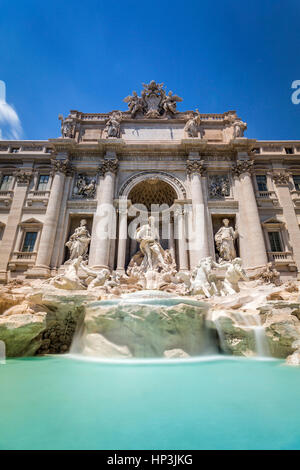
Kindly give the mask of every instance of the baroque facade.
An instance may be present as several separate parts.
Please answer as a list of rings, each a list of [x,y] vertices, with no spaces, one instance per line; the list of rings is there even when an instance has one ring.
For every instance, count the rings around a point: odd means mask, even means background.
[[[166,92],[163,85],[152,82],[144,85],[140,96],[135,92],[124,100],[128,105],[128,111],[92,114],[72,111],[66,119],[60,116],[62,137],[40,141],[0,141],[0,282],[4,283],[14,279],[45,278],[59,274],[72,257],[70,249],[73,234],[81,231],[86,240],[84,255],[90,269],[106,268],[123,274],[139,248],[139,241],[133,236],[140,221],[146,220],[150,209],[154,216],[162,247],[173,254],[177,271],[191,272],[201,259],[210,256],[216,261],[227,261],[239,256],[249,276],[270,262],[283,279],[296,278],[300,269],[300,141],[259,141],[245,137],[246,124],[232,110],[221,114],[204,114],[197,111],[179,112],[176,104],[183,100],[171,92]]]

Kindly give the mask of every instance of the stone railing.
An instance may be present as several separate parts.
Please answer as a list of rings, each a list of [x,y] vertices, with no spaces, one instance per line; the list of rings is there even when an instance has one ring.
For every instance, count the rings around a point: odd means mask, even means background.
[[[0,204],[2,207],[5,206],[9,206],[11,203],[13,199],[14,192],[9,190],[1,190],[0,193]]]
[[[260,198],[269,198],[276,197],[276,195],[274,191],[258,191],[256,194],[257,197]]]
[[[0,190],[0,195],[1,199],[3,197],[11,197],[12,199],[14,192],[11,190]]]
[[[269,261],[273,261],[276,263],[288,263],[293,262],[292,253],[287,251],[285,252],[268,252],[268,255]]]
[[[35,263],[37,254],[37,252],[25,252],[15,251],[17,252],[13,252],[11,259],[12,262],[17,262],[15,261],[22,262],[28,262]]]
[[[288,155],[299,154],[300,152],[300,147],[297,146],[293,143],[290,144],[286,143],[273,143],[275,144],[270,143],[260,144],[258,141],[257,144],[253,150],[254,155],[255,154],[281,154]]]
[[[50,194],[50,191],[44,191],[32,190],[34,191],[29,191],[28,196],[26,202],[26,206],[32,206],[34,202],[35,203],[38,203],[44,205],[42,206],[47,206]]]
[[[292,190],[294,191],[291,191],[291,196],[293,201],[296,206],[300,205],[300,191],[296,190]]]
[[[275,191],[257,191],[256,194],[256,199],[258,200],[258,204],[259,206],[263,206],[274,205],[275,206],[279,204],[279,202],[276,194]]]

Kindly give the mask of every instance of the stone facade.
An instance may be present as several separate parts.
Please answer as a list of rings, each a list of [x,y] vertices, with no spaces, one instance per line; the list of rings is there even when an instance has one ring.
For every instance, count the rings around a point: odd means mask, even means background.
[[[83,218],[91,235],[87,264],[93,269],[102,268],[124,272],[138,248],[138,242],[132,235],[137,219],[151,209],[155,215],[162,246],[173,253],[178,271],[191,271],[203,257],[211,256],[216,261],[219,255],[214,238],[226,218],[236,234],[235,249],[249,275],[271,261],[283,279],[296,278],[300,267],[300,141],[259,141],[242,136],[247,126],[233,111],[217,114],[205,114],[198,111],[179,112],[176,107],[182,99],[153,81],[146,85],[140,95],[134,92],[124,100],[128,105],[128,111],[93,114],[71,111],[66,119],[60,116],[62,137],[41,141],[0,141],[0,282],[4,283],[13,279],[45,278],[58,274],[68,260],[69,254],[65,245]]]

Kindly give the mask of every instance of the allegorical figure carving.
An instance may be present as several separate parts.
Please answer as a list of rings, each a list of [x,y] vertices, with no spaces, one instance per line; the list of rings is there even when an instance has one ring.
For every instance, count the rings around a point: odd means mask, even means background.
[[[234,139],[239,138],[244,136],[244,132],[247,128],[247,124],[244,122],[238,119],[233,123],[233,137]]]
[[[176,95],[174,95],[172,91],[169,91],[167,96],[163,90],[164,93],[164,96],[163,96],[161,105],[164,111],[164,114],[167,115],[167,114],[174,115],[177,113],[177,102],[181,102],[182,100],[183,99]]]
[[[110,273],[109,269],[103,268],[97,271],[86,266],[86,263],[81,262],[81,266],[82,270],[92,279],[89,283],[88,286],[88,290],[90,290],[96,287],[103,287],[105,283],[110,277]]]
[[[218,295],[217,278],[212,272],[213,268],[220,267],[217,263],[213,261],[212,257],[207,257],[202,259],[194,269],[192,273],[191,279],[190,292],[193,295],[201,294],[208,298],[209,298],[213,295]]]
[[[86,287],[81,281],[78,275],[78,270],[80,265],[82,261],[82,255],[74,259],[67,265],[64,273],[58,275],[45,282],[59,289],[71,290],[75,290],[86,289]]]
[[[140,243],[140,250],[144,257],[142,262],[141,267],[144,272],[160,267],[165,268],[164,251],[159,242],[159,235],[157,230],[155,227],[155,217],[150,216],[147,223],[143,225],[136,230],[135,236],[136,240]]]
[[[200,119],[200,115],[198,111],[199,110],[196,110],[197,114],[196,117],[193,113],[189,114],[188,119],[188,120],[185,125],[184,130],[189,138],[197,138],[198,136],[198,129],[201,121]]]
[[[137,95],[136,91],[133,91],[132,96],[127,96],[123,101],[127,103],[132,118],[134,118],[139,111],[144,112],[146,105],[144,100],[145,92],[142,92],[141,97]]]
[[[140,97],[134,90],[132,95],[127,96],[124,100],[127,104],[132,118],[136,117],[137,113],[140,113],[147,118],[159,118],[163,116],[172,116],[177,113],[176,106],[178,102],[183,100],[179,96],[175,95],[170,90],[167,95],[163,87],[163,83],[157,83],[153,80],[148,84],[143,84],[144,88]]]
[[[79,257],[86,258],[87,256],[88,249],[91,238],[89,231],[87,229],[87,223],[86,219],[82,219],[79,226],[75,230],[66,244],[67,247],[69,248],[70,254],[69,260],[73,260]]]
[[[76,185],[74,189],[74,195],[83,198],[92,199],[95,197],[96,189],[96,179],[94,178],[89,178],[83,175],[78,175],[76,182]]]
[[[230,223],[228,219],[223,219],[223,226],[218,231],[215,236],[215,239],[220,261],[231,261],[236,258],[235,241],[238,235],[238,231],[233,229],[229,224]]]
[[[104,130],[106,133],[107,138],[120,138],[120,130],[121,126],[120,125],[122,118],[122,114],[119,112],[114,112],[110,117],[107,122]]]
[[[230,295],[240,292],[238,282],[239,280],[250,281],[246,273],[242,267],[242,262],[241,258],[236,258],[229,263],[221,265],[227,268],[227,269],[222,287],[221,293],[223,296]]]
[[[209,182],[209,197],[213,199],[221,199],[230,195],[230,186],[229,179],[228,175],[214,175],[210,177]]]
[[[74,122],[70,119],[68,118],[64,119],[62,114],[59,115],[59,119],[61,122],[61,133],[63,138],[74,138],[75,136],[75,130],[76,126]]]

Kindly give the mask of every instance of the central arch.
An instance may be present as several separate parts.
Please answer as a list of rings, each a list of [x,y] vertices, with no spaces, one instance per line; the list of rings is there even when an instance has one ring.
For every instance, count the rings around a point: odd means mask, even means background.
[[[166,183],[173,188],[175,192],[178,199],[186,199],[186,190],[182,182],[176,177],[166,172],[160,171],[145,171],[134,174],[124,182],[119,191],[118,198],[125,198],[129,199],[129,194],[134,187],[135,186],[142,182],[144,183],[149,180],[158,180]]]
[[[132,236],[128,236],[135,223],[135,217],[139,214],[150,215],[150,211],[156,218],[162,247],[171,251],[178,266],[183,264],[180,260],[180,254],[183,250],[183,245],[184,241],[179,240],[177,236],[178,232],[178,209],[177,204],[186,200],[186,190],[182,182],[174,176],[168,173],[160,171],[145,171],[136,173],[126,180],[120,188],[118,195],[119,204],[123,205],[122,201],[127,200],[126,206],[130,209],[126,215],[120,211],[118,218],[118,229],[119,237],[117,249],[116,263],[118,271],[124,271],[131,259],[138,249],[138,243]],[[127,232],[127,239],[124,241],[123,231],[126,226],[131,228]],[[177,229],[175,231],[175,214],[176,212]],[[147,213],[145,214],[145,209],[147,209]],[[131,208],[136,210],[131,211]]]

